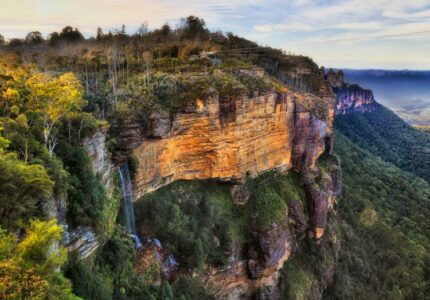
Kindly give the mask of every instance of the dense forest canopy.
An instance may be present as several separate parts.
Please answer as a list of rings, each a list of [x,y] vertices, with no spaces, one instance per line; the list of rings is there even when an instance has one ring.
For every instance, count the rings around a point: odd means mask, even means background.
[[[367,299],[425,299],[430,287],[429,225],[428,220],[430,212],[430,183],[379,158],[355,144],[345,136],[341,127],[336,137],[334,149],[342,160],[343,180],[343,193],[339,201],[340,226],[343,238],[339,264],[332,287],[326,293],[326,299],[344,299],[348,298]],[[391,121],[404,123],[398,117],[393,115]],[[397,144],[392,141],[391,148]]]
[[[401,169],[412,173],[430,182],[430,135],[423,132],[412,127],[390,110],[378,104],[377,110],[373,113],[361,114],[361,113],[337,116],[335,122],[336,127],[341,131],[355,143],[363,148],[380,157],[384,160],[392,163]]]

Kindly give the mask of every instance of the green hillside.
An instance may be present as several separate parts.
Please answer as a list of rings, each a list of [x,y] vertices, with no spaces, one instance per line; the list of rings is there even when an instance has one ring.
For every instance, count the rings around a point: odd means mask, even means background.
[[[357,113],[337,116],[335,120],[335,126],[339,130],[354,143],[373,154],[388,162],[392,163],[401,169],[411,172],[418,176],[430,181],[430,136],[424,132],[415,129],[409,125],[391,111],[383,106],[379,105],[378,110],[372,113]]]
[[[383,128],[390,128],[382,121],[377,120],[378,116],[389,118],[390,112],[384,108],[378,114],[356,115],[351,116],[349,126],[346,126],[348,117],[344,116],[337,120],[338,130],[335,142],[335,151],[342,161],[343,181],[343,192],[339,200],[338,213],[341,219],[342,243],[339,264],[332,287],[326,293],[325,298],[330,299],[425,299],[429,296],[430,280],[430,264],[429,247],[430,225],[428,221],[430,214],[430,185],[425,181],[377,157],[357,145],[361,143],[372,151],[393,150],[385,157],[392,158],[391,154],[396,153],[400,157],[402,153],[398,143],[389,140],[391,135],[385,135],[380,144],[374,138],[382,136]],[[414,132],[399,123],[396,125],[403,129],[401,139],[407,142],[410,137],[407,132],[422,139],[420,134]],[[367,132],[369,139],[365,140],[366,134],[361,128],[370,128]],[[351,140],[344,135],[343,131],[351,137]],[[423,149],[416,145],[415,149]],[[376,124],[383,124],[380,128]]]

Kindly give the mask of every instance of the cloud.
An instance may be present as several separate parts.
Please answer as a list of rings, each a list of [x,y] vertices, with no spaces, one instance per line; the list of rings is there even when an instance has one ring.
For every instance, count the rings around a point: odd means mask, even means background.
[[[297,41],[297,43],[320,43],[341,42],[350,44],[351,43],[360,43],[368,40],[397,39],[395,40],[414,39],[423,40],[423,36],[430,36],[430,22],[418,22],[412,23],[398,25],[394,25],[386,30],[385,27],[381,27],[377,30],[370,32],[366,30],[359,30],[351,31],[335,34],[330,34],[315,36]]]
[[[407,20],[415,20],[413,21],[420,20],[428,20],[430,17],[430,9],[426,9],[428,10],[419,11],[411,13],[401,11],[391,10],[387,10],[383,12],[383,16],[390,18],[393,18]]]
[[[384,27],[384,23],[380,22],[370,22],[362,23],[358,22],[344,23],[337,23],[318,25],[314,23],[296,23],[263,24],[254,25],[254,29],[258,32],[264,32],[266,33],[278,31],[301,32],[305,32],[316,31],[337,29],[350,30],[357,30],[361,31],[368,30],[378,30]]]
[[[272,25],[268,24],[264,24],[256,25],[255,24],[254,29],[259,32],[266,32],[285,31],[300,32],[317,30],[318,28],[315,27],[308,24],[302,23],[281,23],[279,24]]]
[[[285,46],[289,50],[314,56],[318,59],[323,56],[320,49],[326,47],[332,57],[341,57],[337,53],[350,45],[366,49],[366,53],[356,53],[349,58],[360,64],[365,58],[369,64],[375,62],[371,55],[372,51],[392,51],[397,48],[402,48],[406,42],[410,45],[411,56],[419,52],[414,65],[425,55],[420,49],[430,48],[430,40],[425,33],[416,33],[425,31],[430,22],[430,0],[287,0],[190,0],[186,1],[172,0],[57,0],[18,0],[8,1],[2,0],[0,4],[0,33],[8,37],[24,37],[28,31],[39,30],[45,35],[68,25],[77,27],[87,36],[94,35],[97,27],[102,27],[105,31],[125,25],[131,34],[142,22],[147,21],[151,28],[158,27],[167,22],[172,25],[177,24],[180,17],[194,15],[204,18],[209,28],[218,30],[231,31],[243,36],[255,39],[259,42],[277,47]]]
[[[335,24],[334,23],[333,28],[351,30],[374,30],[381,29],[384,25],[384,23],[382,22],[368,21],[370,22],[357,22],[345,23]]]
[[[103,0],[46,0],[42,1],[30,0],[15,0],[10,2],[3,1],[0,5],[0,17],[2,25],[8,25],[8,27],[0,27],[3,33],[8,37],[14,37],[22,33],[26,27],[26,32],[32,31],[35,27],[44,28],[54,28],[58,30],[67,25],[79,27],[83,33],[93,34],[98,26],[105,28],[119,27],[124,24],[135,28],[144,21],[148,21],[149,25],[155,27],[160,26],[166,22],[177,23],[181,17],[196,15],[203,18],[209,23],[216,24],[222,20],[239,18],[238,11],[244,10],[244,2],[237,0],[205,1],[189,0],[185,2],[181,1],[165,0],[154,1],[144,0]],[[258,5],[261,0],[251,0],[246,2],[246,5]],[[12,26],[16,26],[14,31]]]
[[[272,32],[273,30],[273,26],[268,24],[263,24],[259,25],[254,25],[254,29],[258,32],[269,33],[267,32]]]

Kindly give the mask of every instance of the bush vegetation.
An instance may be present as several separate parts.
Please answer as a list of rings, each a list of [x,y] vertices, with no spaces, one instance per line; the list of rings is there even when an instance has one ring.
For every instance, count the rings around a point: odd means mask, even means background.
[[[343,194],[338,200],[341,220],[342,244],[339,263],[333,284],[324,297],[330,299],[344,299],[348,298],[363,299],[424,299],[430,287],[429,272],[429,245],[430,228],[427,223],[430,216],[430,186],[426,181],[376,157],[368,151],[362,149],[339,132],[335,140],[335,150],[342,160],[343,182]]]
[[[245,206],[238,206],[233,203],[231,192],[232,184],[203,181],[178,181],[145,196],[136,203],[137,226],[142,236],[153,236],[159,238],[162,242],[174,255],[179,262],[197,270],[205,264],[218,265],[224,265],[227,261],[227,254],[233,245],[242,245],[252,242],[251,230],[262,229],[274,223],[282,222],[288,215],[287,210],[288,201],[293,200],[305,201],[304,189],[300,187],[298,179],[299,175],[292,171],[286,175],[275,172],[270,172],[248,180],[246,186],[250,193],[249,201]]]
[[[250,224],[254,223],[259,228],[264,228],[270,225],[281,221],[288,217],[288,202],[292,200],[304,201],[304,207],[306,207],[306,198],[304,190],[300,185],[299,178],[299,174],[294,171],[290,171],[287,175],[275,172],[269,172],[252,179],[247,180],[247,187],[251,193],[249,201],[247,205],[247,210],[253,214],[253,220],[249,220]]]
[[[110,239],[98,253],[96,257],[85,262],[80,262],[69,266],[64,274],[73,281],[73,292],[84,299],[92,300],[113,299],[119,300],[132,299],[187,299],[191,300],[206,299],[213,299],[213,296],[206,290],[198,277],[181,276],[172,284],[166,281],[159,285],[155,285],[143,275],[138,275],[134,272],[135,256],[135,251],[133,243],[126,232],[125,228],[118,226]]]
[[[65,278],[58,270],[66,261],[67,257],[66,250],[58,245],[61,239],[62,228],[57,225],[55,220],[42,221],[38,220],[32,220],[24,230],[19,240],[13,233],[8,232],[0,227],[0,294],[3,299],[57,299],[76,300],[81,299],[72,294],[70,281]]]
[[[82,139],[106,124],[98,120],[92,115],[83,111],[86,104],[83,98],[82,88],[77,78],[71,73],[61,74],[42,72],[34,67],[15,66],[11,61],[0,60],[0,170],[1,174],[0,191],[0,223],[3,246],[1,251],[12,251],[0,254],[1,274],[1,295],[7,295],[7,299],[78,299],[72,294],[70,282],[59,272],[67,257],[65,249],[60,246],[62,228],[49,219],[54,214],[60,201],[68,201],[70,225],[89,224],[101,232],[109,234],[109,225],[116,216],[116,200],[108,197],[98,178],[92,172],[90,161],[81,145]]]
[[[199,269],[206,263],[217,265],[227,263],[225,255],[237,234],[242,232],[240,210],[235,207],[232,202],[228,184],[220,184],[204,182],[191,182],[181,181],[176,182],[153,193],[144,196],[136,205],[137,227],[143,236],[154,236],[161,240],[163,244],[177,259],[188,267]]]
[[[415,129],[406,123],[391,111],[379,104],[376,111],[371,113],[357,113],[341,116],[337,116],[335,120],[335,126],[346,136],[353,142],[385,161],[392,163],[401,169],[412,173],[430,182],[430,135]]]

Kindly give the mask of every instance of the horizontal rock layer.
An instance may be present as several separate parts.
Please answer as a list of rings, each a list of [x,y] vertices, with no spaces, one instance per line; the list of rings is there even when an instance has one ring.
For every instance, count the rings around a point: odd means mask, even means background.
[[[376,102],[374,98],[373,93],[371,90],[361,88],[361,87],[355,84],[351,85],[346,83],[341,86],[333,89],[336,94],[336,104],[335,108],[336,114],[344,114],[354,112],[374,112],[377,108]]]
[[[287,170],[294,166],[301,170],[314,170],[319,156],[325,151],[330,152],[333,138],[333,99],[324,99],[309,95],[301,95],[288,92],[281,94],[271,92],[264,95],[252,98],[220,99],[216,96],[204,100],[196,99],[196,106],[183,113],[178,113],[171,122],[164,119],[162,113],[151,123],[151,136],[145,138],[140,145],[133,149],[133,153],[139,162],[134,184],[136,199],[147,193],[176,180],[182,179],[189,180],[201,179],[240,180],[248,176],[255,176],[262,172],[272,169]],[[310,108],[306,108],[308,103],[318,103],[318,107],[323,107],[325,111],[323,119]]]
[[[134,193],[137,200],[146,193],[153,191],[175,180],[198,180],[211,179],[242,182],[248,176],[253,177],[263,172],[274,169],[285,171],[295,167],[309,181],[303,182],[307,192],[307,203],[311,213],[309,223],[304,218],[305,207],[299,202],[293,202],[291,209],[291,220],[286,210],[284,220],[278,224],[272,224],[267,228],[253,231],[254,244],[248,249],[247,259],[241,256],[243,249],[233,247],[227,268],[211,268],[205,282],[217,291],[217,297],[224,299],[250,298],[258,289],[272,300],[280,297],[278,286],[279,271],[293,250],[293,245],[297,243],[297,234],[304,236],[305,230],[310,229],[318,239],[323,234],[327,219],[327,213],[333,206],[337,183],[336,174],[330,174],[330,180],[324,180],[327,184],[314,185],[320,172],[317,167],[317,160],[324,153],[331,154],[333,139],[334,99],[331,95],[325,98],[312,95],[287,92],[281,94],[270,92],[253,98],[239,97],[228,99],[221,99],[216,95],[207,99],[196,99],[195,104],[176,114],[173,118],[163,111],[158,111],[152,114],[149,130],[138,137],[130,132],[136,132],[136,126],[132,124],[124,128],[121,140],[125,148],[132,148],[133,153],[139,164],[134,179]],[[236,205],[243,205],[248,201],[249,193],[239,184],[232,189],[232,199]],[[290,228],[290,224],[295,228],[293,233]],[[135,143],[141,138],[140,144]],[[129,137],[133,138],[127,143]]]
[[[326,78],[332,87],[333,91],[336,95],[335,114],[345,114],[355,112],[374,112],[377,108],[377,104],[374,98],[372,90],[365,89],[356,84],[351,84],[345,81],[343,72],[340,70],[336,72],[330,69],[326,74]]]

